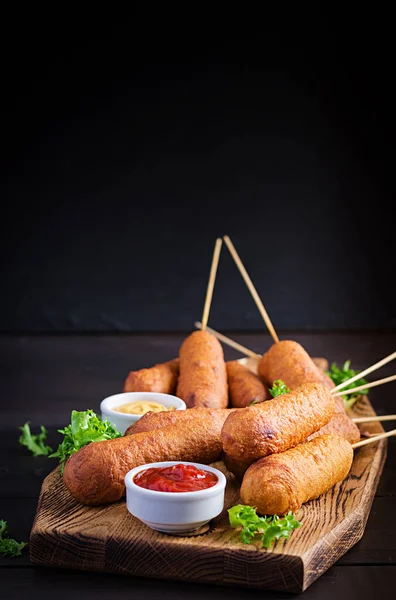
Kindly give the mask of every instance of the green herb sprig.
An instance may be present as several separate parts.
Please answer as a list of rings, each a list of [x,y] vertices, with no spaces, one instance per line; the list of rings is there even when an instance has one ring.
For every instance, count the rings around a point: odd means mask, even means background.
[[[52,458],[58,458],[61,465],[61,473],[63,474],[65,464],[69,457],[76,453],[82,447],[91,443],[122,437],[122,434],[107,420],[103,420],[95,414],[94,410],[80,411],[73,410],[71,414],[71,423],[63,429],[57,431],[64,435],[64,439],[59,445],[57,451],[49,456]]]
[[[273,382],[273,386],[269,390],[270,393],[273,398],[277,396],[285,394],[290,392],[290,390],[282,380],[277,380]],[[249,406],[253,406],[254,405],[263,402],[260,400],[253,400],[249,405]]]
[[[358,374],[359,374],[359,371],[350,368],[351,361],[348,359],[340,369],[335,363],[333,363],[330,370],[326,373],[332,380],[336,387],[337,386]],[[353,405],[360,396],[368,393],[368,390],[362,390],[346,396],[341,394],[340,394],[346,408],[352,407]],[[361,378],[351,383],[343,388],[344,390],[351,389],[367,384],[367,379]]]
[[[19,427],[22,433],[19,438],[20,444],[27,447],[32,453],[34,457],[41,456],[48,456],[53,450],[51,447],[45,444],[45,441],[47,437],[47,429],[41,424],[41,433],[37,434],[32,434],[30,428],[29,422],[26,422],[23,426]]]
[[[293,530],[300,527],[301,523],[296,519],[291,511],[283,517],[276,516],[259,517],[256,512],[256,508],[246,505],[240,504],[228,509],[230,526],[233,528],[242,528],[241,533],[241,541],[245,544],[251,544],[256,536],[261,536],[261,544],[263,548],[270,548],[274,541],[283,538],[288,538]]]
[[[8,529],[7,522],[3,520],[0,520],[0,554],[11,557],[16,557],[21,555],[23,548],[27,546],[27,542],[18,542],[8,536]]]
[[[279,379],[274,381],[273,384],[272,388],[268,389],[272,397],[277,397],[277,396],[285,394],[290,393],[290,389],[289,388],[283,381]]]

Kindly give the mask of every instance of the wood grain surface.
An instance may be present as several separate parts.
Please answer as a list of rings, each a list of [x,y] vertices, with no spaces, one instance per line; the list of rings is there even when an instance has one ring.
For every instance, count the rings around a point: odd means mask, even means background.
[[[297,592],[303,591],[353,546],[362,537],[386,456],[387,439],[357,450],[351,471],[347,479],[316,500],[305,504],[298,515],[303,524],[288,540],[278,541],[270,551],[260,549],[259,543],[247,546],[240,543],[239,532],[229,528],[226,509],[239,501],[239,488],[234,478],[221,463],[214,463],[226,473],[228,480],[225,509],[221,515],[194,535],[176,537],[153,531],[128,513],[124,501],[103,507],[87,507],[80,504],[70,495],[64,485],[58,469],[49,474],[43,484],[30,540],[30,557],[34,564],[166,579]],[[353,413],[363,416],[375,414],[367,398],[362,398]],[[381,424],[364,424],[364,431],[382,432]]]
[[[42,423],[49,428],[48,442],[55,448],[62,437],[55,431],[70,422],[70,410],[92,408],[97,412],[101,398],[121,390],[123,380],[127,371],[166,361],[177,353],[184,334],[155,334],[106,335],[0,336],[0,517],[8,521],[11,536],[19,540],[28,540],[37,506],[37,501],[44,477],[52,471],[55,462],[45,457],[34,457],[18,443],[19,425],[29,420],[34,432]],[[121,577],[117,574],[41,567],[31,563],[27,547],[20,558],[0,556],[1,598],[7,600],[16,598],[69,600],[73,595],[91,600],[124,598],[128,596],[150,600],[179,600],[205,598],[212,600],[250,599],[257,596],[257,590],[215,584],[203,586],[199,583],[156,579],[152,577]],[[363,537],[300,596],[306,600],[349,599],[370,600],[377,597],[388,598],[396,583],[396,521],[391,517],[395,513],[396,487],[396,438],[388,440],[388,457],[379,483]],[[362,369],[394,351],[396,342],[395,332],[358,332],[349,330],[341,332],[310,332],[294,331],[280,332],[283,339],[296,339],[314,356],[327,356],[330,363],[342,364],[351,357],[353,368]],[[378,414],[395,413],[394,383],[370,390],[370,400]],[[267,350],[271,342],[269,333],[247,333],[224,331],[228,335],[259,353]],[[290,598],[290,592],[259,591],[260,599],[277,600]],[[381,368],[381,377],[394,374],[394,363]],[[237,352],[225,347],[226,360],[240,358]]]

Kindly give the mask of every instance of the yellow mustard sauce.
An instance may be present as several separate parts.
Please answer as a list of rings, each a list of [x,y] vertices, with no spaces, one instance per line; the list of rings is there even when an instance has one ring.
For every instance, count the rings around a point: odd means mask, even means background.
[[[176,410],[175,406],[170,406],[168,407],[162,404],[154,402],[144,401],[136,401],[129,403],[123,404],[113,408],[113,410],[123,413],[130,414],[143,415],[150,411],[154,412],[158,412]]]

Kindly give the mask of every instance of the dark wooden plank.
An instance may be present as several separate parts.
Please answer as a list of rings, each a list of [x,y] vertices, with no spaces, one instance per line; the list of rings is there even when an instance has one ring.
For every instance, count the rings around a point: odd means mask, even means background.
[[[108,598],[138,598],[144,600],[200,600],[204,597],[215,600],[237,600],[241,599],[252,600],[259,597],[264,600],[286,600],[302,598],[306,600],[321,600],[348,599],[371,600],[375,598],[391,598],[396,584],[396,566],[358,566],[354,567],[333,567],[302,594],[294,595],[288,593],[247,590],[232,587],[222,588],[215,585],[205,586],[198,584],[116,576],[110,574],[75,572],[67,570],[41,568],[16,570],[11,568],[1,570],[1,600],[13,600],[17,598],[28,598],[32,600],[46,600],[55,597],[59,600],[69,600],[74,597],[86,600],[108,600]]]
[[[390,516],[395,512],[395,499],[390,497],[376,497],[374,501],[363,537],[357,544],[338,561],[337,565],[358,565],[362,564],[373,565],[384,565],[389,564],[396,565],[396,524]],[[37,505],[37,498],[14,499],[10,498],[0,498],[0,517],[8,521],[12,535],[19,541],[28,541]],[[21,558],[15,559],[0,557],[0,567],[11,566],[25,566],[31,563],[26,550]]]

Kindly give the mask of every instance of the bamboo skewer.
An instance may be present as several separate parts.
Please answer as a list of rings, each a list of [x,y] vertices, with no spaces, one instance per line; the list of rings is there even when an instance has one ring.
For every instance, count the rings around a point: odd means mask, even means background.
[[[214,330],[209,327],[206,327],[206,331],[210,332],[215,337],[227,345],[239,351],[249,357],[256,359],[261,359],[261,355],[260,355],[229,338]],[[195,322],[195,327],[198,329],[202,329],[202,322]]]
[[[353,382],[378,369],[392,360],[396,359],[396,351],[370,367],[365,370],[359,373],[353,377],[333,388],[332,393],[336,392],[342,389],[346,386]],[[366,386],[361,389],[365,389],[368,387]]]
[[[388,437],[396,435],[396,429],[383,433],[378,435],[353,444],[352,447],[353,449],[361,447],[370,443],[372,443]]]
[[[245,268],[234,246],[229,237],[227,235],[223,238],[233,259],[243,278],[268,329],[275,343],[279,343],[279,339],[274,328],[267,312],[254,286],[252,281]]]
[[[393,375],[386,378],[365,384],[351,389],[343,390],[338,394],[339,393],[335,391],[336,395],[344,395],[354,393],[359,391],[364,390],[384,384],[388,382],[396,380],[396,375]],[[333,389],[331,393],[334,393]],[[334,388],[334,390],[336,389],[338,388]]]
[[[219,260],[222,243],[222,239],[217,237],[216,241],[213,255],[211,267],[207,289],[206,294],[205,301],[202,318],[202,330],[206,330],[209,314],[214,288]]]
[[[396,420],[396,414],[392,414],[394,415],[377,416],[352,418],[353,423],[361,423],[380,422],[387,421]]]

